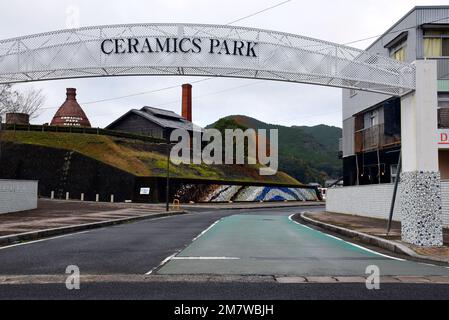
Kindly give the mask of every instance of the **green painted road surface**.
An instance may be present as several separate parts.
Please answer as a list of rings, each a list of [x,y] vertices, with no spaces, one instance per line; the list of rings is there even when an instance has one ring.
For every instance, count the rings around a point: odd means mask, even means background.
[[[210,274],[233,275],[283,275],[306,276],[366,276],[366,268],[371,265],[375,265],[379,267],[381,275],[423,276],[428,275],[449,275],[449,269],[445,267],[435,266],[409,261],[401,261],[349,243],[299,224],[291,220],[287,216],[273,215],[235,215],[223,219],[214,225],[184,250],[174,257],[159,269],[158,274]]]

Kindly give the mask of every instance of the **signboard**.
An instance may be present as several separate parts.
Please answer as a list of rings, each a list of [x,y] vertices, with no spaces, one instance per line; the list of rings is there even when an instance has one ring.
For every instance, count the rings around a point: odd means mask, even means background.
[[[449,129],[442,129],[438,130],[438,148],[441,149],[449,149]]]
[[[174,54],[178,53],[185,54],[200,54],[205,51],[209,54],[243,56],[257,58],[256,48],[258,44],[257,42],[249,41],[225,40],[213,38],[208,39],[204,39],[197,37],[186,37],[182,38],[174,37],[149,37],[141,38],[134,37],[130,38],[122,38],[106,39],[101,42],[101,49],[102,53],[107,55],[116,54],[154,54],[159,53]]]
[[[150,195],[151,189],[152,188],[148,188],[144,187],[146,188],[141,188],[140,191],[140,195]]]

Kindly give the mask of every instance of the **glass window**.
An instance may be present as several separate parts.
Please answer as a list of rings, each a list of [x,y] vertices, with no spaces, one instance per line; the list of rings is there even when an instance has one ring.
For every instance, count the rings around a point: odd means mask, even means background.
[[[399,61],[405,61],[407,57],[406,56],[407,45],[406,40],[404,40],[394,47],[390,48],[390,57]]]
[[[391,182],[394,183],[396,182],[398,170],[398,165],[396,164],[390,166],[391,178]]]
[[[365,129],[373,127],[379,124],[379,116],[377,108],[376,110],[368,111],[368,112],[364,114],[364,127]]]
[[[438,128],[442,129],[444,128],[445,129],[449,128],[449,93],[439,93],[438,96]]]
[[[438,57],[442,56],[442,39],[440,38],[425,38],[424,41],[424,57]]]
[[[424,57],[436,57],[449,56],[449,31],[441,30],[428,30],[424,32]]]
[[[443,38],[442,41],[442,56],[448,57],[449,55],[449,38]]]

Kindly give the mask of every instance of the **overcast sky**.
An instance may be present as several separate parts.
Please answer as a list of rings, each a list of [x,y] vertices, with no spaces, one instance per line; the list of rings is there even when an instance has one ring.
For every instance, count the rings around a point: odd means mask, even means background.
[[[282,0],[113,0],[104,1],[83,0],[0,0],[0,39],[62,29],[66,28],[68,8],[75,6],[80,12],[80,26],[90,26],[108,24],[173,22],[225,24],[282,2]],[[193,121],[202,126],[209,124],[224,116],[236,114],[244,114],[266,122],[285,125],[308,125],[327,124],[341,127],[341,89],[279,82],[218,78],[194,84]],[[340,43],[345,43],[381,34],[416,5],[426,5],[447,4],[447,1],[427,0],[416,1],[410,0],[293,0],[288,3],[237,23],[237,25],[282,31]],[[180,102],[181,88],[174,89],[107,102],[85,104],[93,101],[143,92],[198,80],[202,78],[176,77],[156,77],[152,76],[91,79],[63,80],[17,85],[21,89],[31,86],[42,89],[46,97],[45,110],[33,123],[48,123],[65,98],[65,88],[74,87],[78,89],[78,98],[94,127],[104,127],[131,108],[140,108],[145,105],[160,107],[180,113],[181,106]],[[356,43],[352,46],[364,49],[374,40]]]

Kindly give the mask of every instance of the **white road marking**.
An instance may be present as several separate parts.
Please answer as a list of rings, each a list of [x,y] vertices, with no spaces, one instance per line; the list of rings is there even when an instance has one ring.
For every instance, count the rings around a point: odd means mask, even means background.
[[[438,267],[439,267],[439,266],[428,263],[424,263],[420,262],[419,264],[427,266]]]
[[[308,228],[313,230],[326,236],[346,243],[350,245],[358,248],[373,254],[377,255],[394,260],[403,262],[407,260],[394,257],[377,252],[359,245],[352,243],[336,237],[320,231],[314,229],[306,226],[298,222],[293,220],[293,216],[295,216],[295,214],[293,214],[289,216],[289,220],[296,224],[300,225],[300,226]]]
[[[163,260],[159,265],[151,270],[144,275],[150,275],[157,269],[163,266],[164,265],[176,256],[180,251],[177,252]]]
[[[31,241],[20,243],[15,244],[7,246],[1,247],[0,246],[0,250],[3,250],[15,247],[21,246],[38,243],[67,237],[72,236],[88,233],[89,232],[93,230],[88,230],[90,231],[84,231],[75,233],[67,234],[59,236],[47,238]]]
[[[74,233],[70,233],[58,236],[46,238],[41,239],[32,241],[27,241],[7,246],[0,247],[0,250],[8,249],[14,247],[27,245],[41,242],[53,240],[67,237],[77,235],[83,234],[95,231],[102,229],[120,226],[122,225],[112,225],[110,226],[82,231]],[[176,217],[182,215],[177,215],[175,216],[168,216],[157,218],[145,220],[136,221],[135,223],[147,222],[152,221],[161,220]],[[194,214],[184,214],[181,216],[187,216],[192,215]]]
[[[373,250],[371,250],[362,246],[353,243],[347,242],[345,242],[353,246],[361,249],[374,254],[387,258],[402,262],[407,261],[407,260],[383,254]]]
[[[174,257],[170,259],[173,260],[240,260],[240,258],[234,257]]]
[[[202,232],[196,237],[191,241],[194,242],[200,238],[209,231],[222,220],[220,218],[219,220],[213,223],[212,225]]]
[[[170,261],[173,260],[183,260],[181,259],[177,259],[176,256],[184,250],[184,248],[177,251],[177,252],[163,260],[159,265],[148,272],[144,275],[150,275],[156,270],[162,267]],[[216,221],[213,224],[203,231],[196,237],[192,240],[192,244],[194,242],[200,238],[210,230],[217,224],[222,220],[220,219]]]
[[[338,241],[345,241],[342,239],[328,234],[327,236],[332,238]]]

